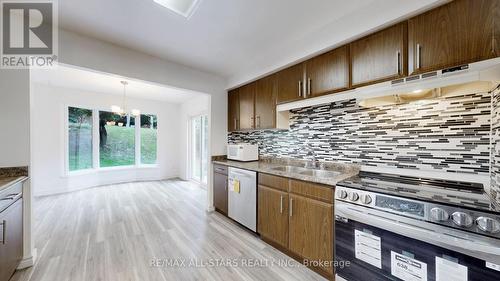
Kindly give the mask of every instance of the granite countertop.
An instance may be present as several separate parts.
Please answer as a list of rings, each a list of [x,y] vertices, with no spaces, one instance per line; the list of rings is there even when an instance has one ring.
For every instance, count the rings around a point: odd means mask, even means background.
[[[318,177],[309,175],[305,175],[293,172],[275,170],[275,168],[285,166],[291,166],[304,167],[304,163],[308,161],[303,160],[281,159],[262,159],[258,161],[246,162],[242,162],[224,159],[225,158],[217,158],[212,161],[215,164],[222,165],[274,175],[305,181],[327,185],[333,187],[339,182],[355,175],[359,174],[359,166],[355,165],[336,163],[321,163],[325,166],[323,170],[338,172],[339,174],[333,177]]]
[[[13,185],[19,182],[25,181],[25,180],[29,178],[25,176],[11,176],[7,177],[0,177],[0,191]]]
[[[28,167],[7,167],[3,168],[0,168],[0,191],[11,186],[16,183],[24,181],[28,179]]]

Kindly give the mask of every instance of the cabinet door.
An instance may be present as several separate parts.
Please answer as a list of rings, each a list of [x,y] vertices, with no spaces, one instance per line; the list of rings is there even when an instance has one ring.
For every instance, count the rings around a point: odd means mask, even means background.
[[[274,189],[259,185],[258,202],[258,231],[260,235],[284,247],[288,247],[288,194]]]
[[[348,46],[346,45],[311,59],[306,62],[306,96],[317,96],[347,89],[349,86],[349,63]]]
[[[22,199],[20,199],[0,214],[0,268],[0,280],[8,280],[14,272],[22,258],[23,244],[23,220]]]
[[[290,218],[289,221],[289,249],[296,254],[308,260],[323,261],[333,261],[333,205],[304,197],[290,194],[289,211]],[[333,274],[333,268],[330,266],[320,268],[332,274]]]
[[[303,98],[304,90],[304,66],[302,63],[283,70],[277,73],[277,95],[278,103],[283,103],[298,100]]]
[[[390,80],[400,77],[405,76],[407,72],[407,43],[407,24],[404,22],[373,34],[354,42],[350,44],[351,52],[351,64],[352,86],[360,86]]]
[[[229,132],[238,130],[239,116],[239,100],[238,89],[236,89],[228,92],[228,130]]]
[[[499,11],[500,5],[498,0],[457,0],[413,18],[408,21],[409,51],[409,69],[411,74],[431,71],[486,59],[498,56],[498,40],[495,44],[495,34],[500,27]]]
[[[214,207],[222,213],[227,215],[228,209],[228,176],[217,172],[217,167],[214,166],[214,171],[215,169],[214,176]]]
[[[254,129],[255,123],[254,124],[255,108],[255,83],[250,84],[246,85],[239,88],[239,130],[243,130]]]
[[[275,83],[275,77],[276,76],[272,75],[261,79],[255,82],[255,127],[258,129],[264,129],[275,128],[275,122],[276,116],[275,112],[276,106]]]

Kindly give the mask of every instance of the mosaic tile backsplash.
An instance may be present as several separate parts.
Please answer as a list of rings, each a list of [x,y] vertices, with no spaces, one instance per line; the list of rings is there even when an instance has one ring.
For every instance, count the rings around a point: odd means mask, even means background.
[[[492,93],[492,120],[491,124],[492,130],[491,166],[491,183],[490,190],[492,198],[496,198],[496,202],[498,202],[500,208],[500,89],[500,85]]]
[[[303,108],[291,111],[290,130],[270,130],[228,133],[229,143],[247,142],[258,143],[262,156],[289,157],[304,159],[311,158],[313,150],[318,159],[324,161],[336,161],[388,168],[416,169],[446,172],[488,175],[490,160],[490,118],[491,94],[486,92],[446,97],[413,103],[366,108],[360,107],[354,99],[340,101],[325,105]],[[500,152],[500,139],[497,152]]]

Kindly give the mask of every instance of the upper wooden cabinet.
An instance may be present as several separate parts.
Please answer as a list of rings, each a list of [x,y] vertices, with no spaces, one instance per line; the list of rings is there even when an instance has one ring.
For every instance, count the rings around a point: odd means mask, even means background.
[[[254,129],[255,125],[255,85],[256,84],[252,83],[241,87],[238,89],[239,97],[239,130],[243,130]]]
[[[277,85],[277,102],[282,103],[289,102],[297,100],[302,99],[305,92],[304,85],[304,64],[302,63],[288,68],[276,73]]]
[[[414,74],[422,73],[479,61],[500,56],[500,0],[456,0],[410,19],[313,58],[280,71],[236,90],[229,104],[229,131],[240,130],[276,128],[276,104],[286,103],[395,79]]]
[[[274,75],[271,75],[236,89],[230,91],[228,95],[228,131],[232,131],[258,129],[268,129],[276,127],[276,115],[275,111],[276,107],[276,80]]]
[[[276,88],[275,77],[276,76],[272,75],[261,79],[254,82],[255,86],[255,128],[260,129],[268,129],[276,127],[276,112],[275,114],[276,106]]]
[[[238,89],[235,89],[228,92],[228,130],[229,132],[236,131],[239,129],[238,122],[239,124],[239,100]]]
[[[344,90],[349,88],[349,47],[346,45],[311,59],[305,62],[306,68],[305,95],[309,97],[319,96],[321,95]]]
[[[351,67],[352,86],[360,86],[368,84],[390,80],[407,75],[407,23],[403,22],[363,38],[350,44]]]
[[[493,57],[499,57],[500,55],[500,5],[499,1],[492,1],[494,2],[494,6],[492,12],[491,10],[493,21],[493,30],[494,28],[493,37],[493,42],[492,40],[493,48]]]
[[[492,58],[499,55],[498,51],[500,22],[500,0],[457,0],[408,20],[409,60],[409,70],[411,74],[426,72]]]

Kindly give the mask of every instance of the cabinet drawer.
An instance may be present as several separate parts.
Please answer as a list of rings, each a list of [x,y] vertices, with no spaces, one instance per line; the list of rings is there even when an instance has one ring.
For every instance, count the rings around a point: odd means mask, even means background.
[[[258,184],[264,186],[273,188],[284,191],[288,191],[289,181],[289,179],[283,177],[271,175],[267,174],[259,173],[258,180]]]
[[[334,199],[334,188],[324,185],[307,182],[296,180],[290,180],[290,193],[292,193],[300,195],[325,202],[329,203],[333,203]]]
[[[227,175],[227,166],[221,165],[214,165],[214,172],[217,173]]]

